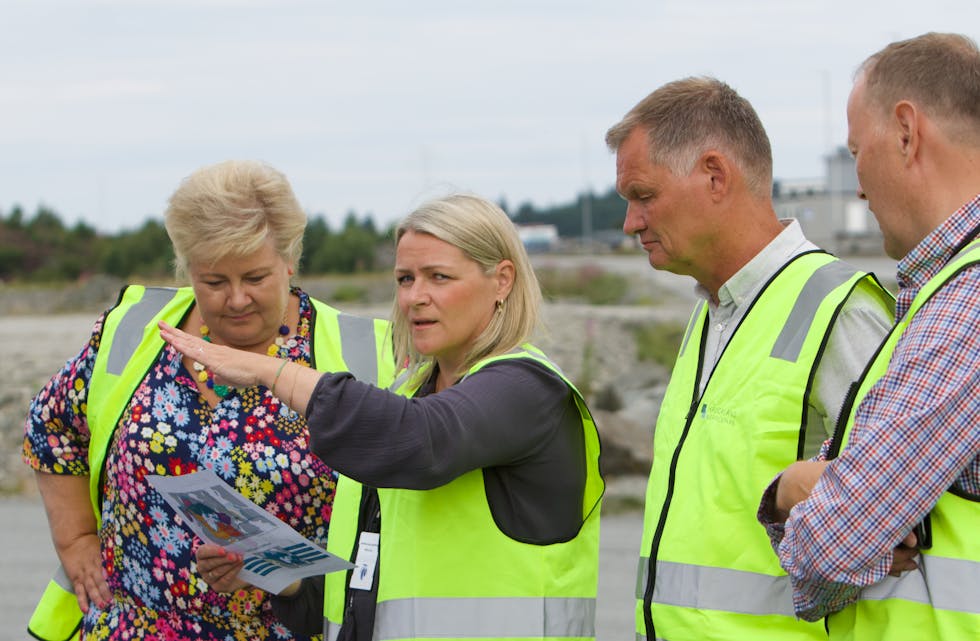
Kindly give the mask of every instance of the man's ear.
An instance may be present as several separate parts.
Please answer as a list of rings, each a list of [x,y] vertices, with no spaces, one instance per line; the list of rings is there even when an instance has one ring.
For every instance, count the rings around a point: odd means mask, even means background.
[[[725,155],[715,150],[708,150],[698,159],[698,167],[707,181],[712,200],[717,201],[722,199],[730,191],[733,174],[733,167]]]
[[[902,100],[895,105],[894,114],[897,123],[902,156],[904,157],[905,164],[909,164],[916,156],[921,142],[921,135],[919,119],[921,114],[914,104],[906,100]]]

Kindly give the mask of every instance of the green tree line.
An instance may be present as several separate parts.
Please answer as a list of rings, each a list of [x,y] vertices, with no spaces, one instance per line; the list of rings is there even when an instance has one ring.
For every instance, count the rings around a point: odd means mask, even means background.
[[[166,278],[172,274],[173,251],[162,221],[149,219],[136,229],[105,235],[83,221],[67,227],[56,211],[41,205],[30,217],[16,204],[9,212],[0,212],[0,282],[70,282],[86,275],[103,274],[120,277]],[[370,272],[388,266],[392,248],[393,226],[379,231],[371,215],[360,216],[350,211],[339,229],[332,229],[323,215],[311,216],[304,237],[304,252],[300,267],[302,272],[312,274]],[[611,189],[606,195],[582,194],[572,203],[540,209],[526,202],[510,213],[505,202],[500,203],[517,224],[544,223],[555,224],[561,237],[576,237],[582,234],[584,199],[588,197],[592,231],[621,227],[625,209],[623,201]]]
[[[515,212],[507,211],[516,224],[547,223],[556,225],[560,238],[575,238],[583,235],[583,210],[590,211],[591,231],[614,230],[621,230],[624,221],[626,204],[613,187],[602,194],[596,194],[589,192],[581,194],[572,202],[542,209],[537,208],[529,203],[522,204]],[[502,202],[502,207],[507,210],[506,204]]]

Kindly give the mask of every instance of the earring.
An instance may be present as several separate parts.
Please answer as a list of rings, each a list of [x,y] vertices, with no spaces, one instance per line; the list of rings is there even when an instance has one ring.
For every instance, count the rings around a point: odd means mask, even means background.
[[[504,308],[504,300],[497,300],[495,303],[495,311],[498,312],[502,312]]]

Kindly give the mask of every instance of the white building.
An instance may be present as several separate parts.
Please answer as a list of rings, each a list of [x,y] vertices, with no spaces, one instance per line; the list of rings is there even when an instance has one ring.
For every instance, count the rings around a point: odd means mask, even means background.
[[[559,238],[557,226],[552,224],[528,224],[524,225],[517,225],[518,235],[528,252],[542,252],[555,250],[558,246]]]
[[[857,197],[857,179],[854,159],[846,148],[841,147],[826,157],[826,175],[823,180],[776,181],[773,200],[777,215],[781,218],[793,218],[798,219],[808,238],[814,243],[835,254],[870,253],[879,254],[883,253],[881,232],[866,202]]]

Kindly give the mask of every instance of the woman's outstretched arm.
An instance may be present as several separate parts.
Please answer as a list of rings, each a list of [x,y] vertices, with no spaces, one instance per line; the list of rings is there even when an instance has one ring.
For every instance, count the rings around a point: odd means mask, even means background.
[[[218,383],[244,387],[259,385],[267,387],[293,410],[305,415],[307,406],[322,372],[285,360],[211,343],[173,327],[162,321],[158,323],[162,338],[175,347],[182,354],[202,364],[213,372]]]

